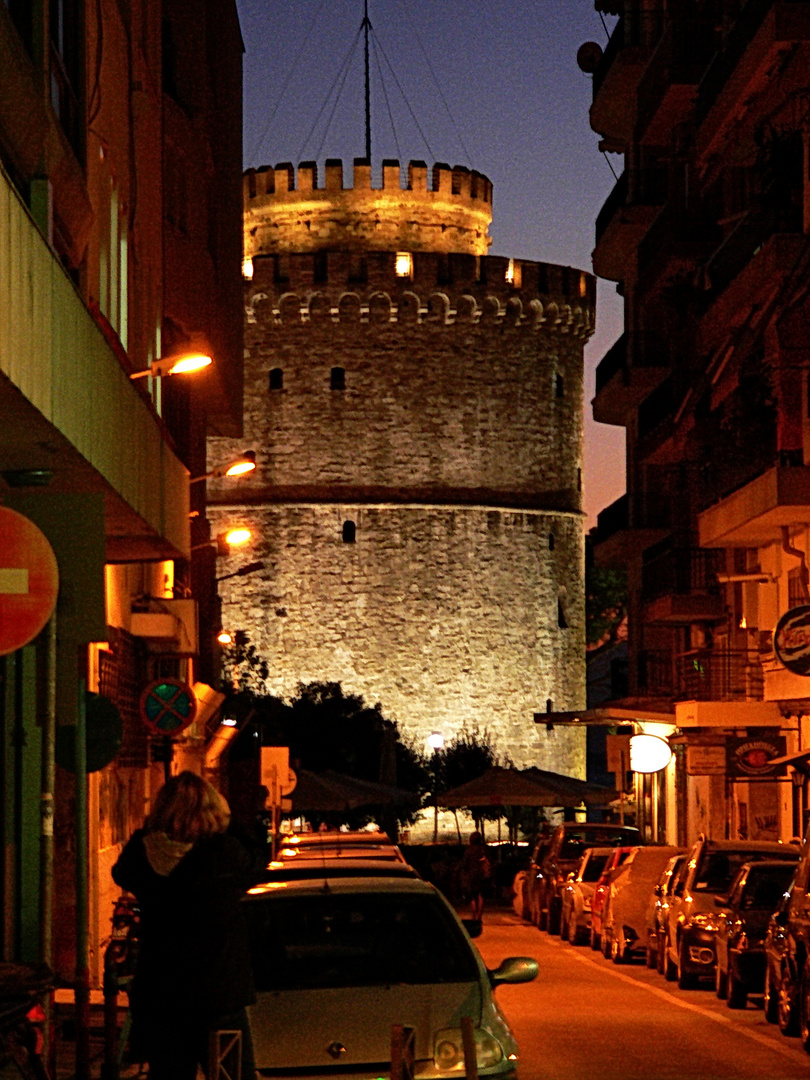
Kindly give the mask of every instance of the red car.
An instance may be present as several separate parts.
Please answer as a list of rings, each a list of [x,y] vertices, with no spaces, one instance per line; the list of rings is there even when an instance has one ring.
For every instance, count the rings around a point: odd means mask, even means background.
[[[595,888],[591,904],[591,917],[590,940],[591,948],[595,950],[599,949],[602,941],[602,915],[610,887],[612,877],[630,853],[634,850],[634,846],[621,846],[613,849],[605,864],[604,868]]]

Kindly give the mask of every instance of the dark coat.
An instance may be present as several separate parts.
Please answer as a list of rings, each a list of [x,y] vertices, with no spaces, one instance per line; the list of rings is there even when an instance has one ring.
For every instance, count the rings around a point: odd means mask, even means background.
[[[232,1014],[255,1001],[248,936],[240,899],[257,877],[256,857],[232,835],[219,834],[197,841],[166,876],[155,872],[145,851],[143,830],[137,830],[128,841],[111,872],[116,884],[135,895],[141,908],[140,952],[131,995],[134,1008],[166,1010],[174,1017],[186,1010],[198,1018]]]

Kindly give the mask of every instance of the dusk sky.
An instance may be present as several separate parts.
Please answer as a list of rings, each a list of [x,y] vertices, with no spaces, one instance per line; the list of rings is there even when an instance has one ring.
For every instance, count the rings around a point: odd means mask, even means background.
[[[494,184],[493,254],[564,264],[590,270],[595,218],[615,181],[610,168],[620,171],[620,157],[604,157],[588,121],[592,79],[575,64],[578,47],[588,39],[605,46],[612,19],[605,25],[589,0],[368,0],[372,28],[372,158],[376,185],[382,158],[419,159],[469,166],[487,175]],[[348,164],[365,153],[363,50],[360,32],[364,0],[237,0],[244,42],[244,167],[293,162],[341,158]],[[612,282],[599,282],[596,330],[586,349],[586,394],[585,507],[592,525],[597,513],[624,492],[624,429],[594,424],[591,414],[595,366],[622,330],[622,307]]]

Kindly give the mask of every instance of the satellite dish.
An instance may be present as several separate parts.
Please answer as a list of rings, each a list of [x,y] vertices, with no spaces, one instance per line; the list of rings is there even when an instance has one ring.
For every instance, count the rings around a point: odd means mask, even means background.
[[[596,70],[603,56],[603,51],[601,46],[595,42],[589,41],[582,44],[578,50],[576,60],[579,67],[585,74],[593,74]]]

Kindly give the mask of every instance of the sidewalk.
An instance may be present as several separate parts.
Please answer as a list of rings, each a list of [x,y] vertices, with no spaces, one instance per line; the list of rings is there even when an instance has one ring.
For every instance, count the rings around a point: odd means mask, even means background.
[[[55,993],[53,1031],[55,1046],[55,1069],[54,1080],[74,1080],[76,1073],[76,1029],[74,995],[72,990],[59,989]],[[102,1080],[105,1042],[103,993],[99,990],[91,990],[90,1015],[90,1080]],[[119,995],[118,1021],[118,1033],[122,1029],[126,1014],[126,994]]]

